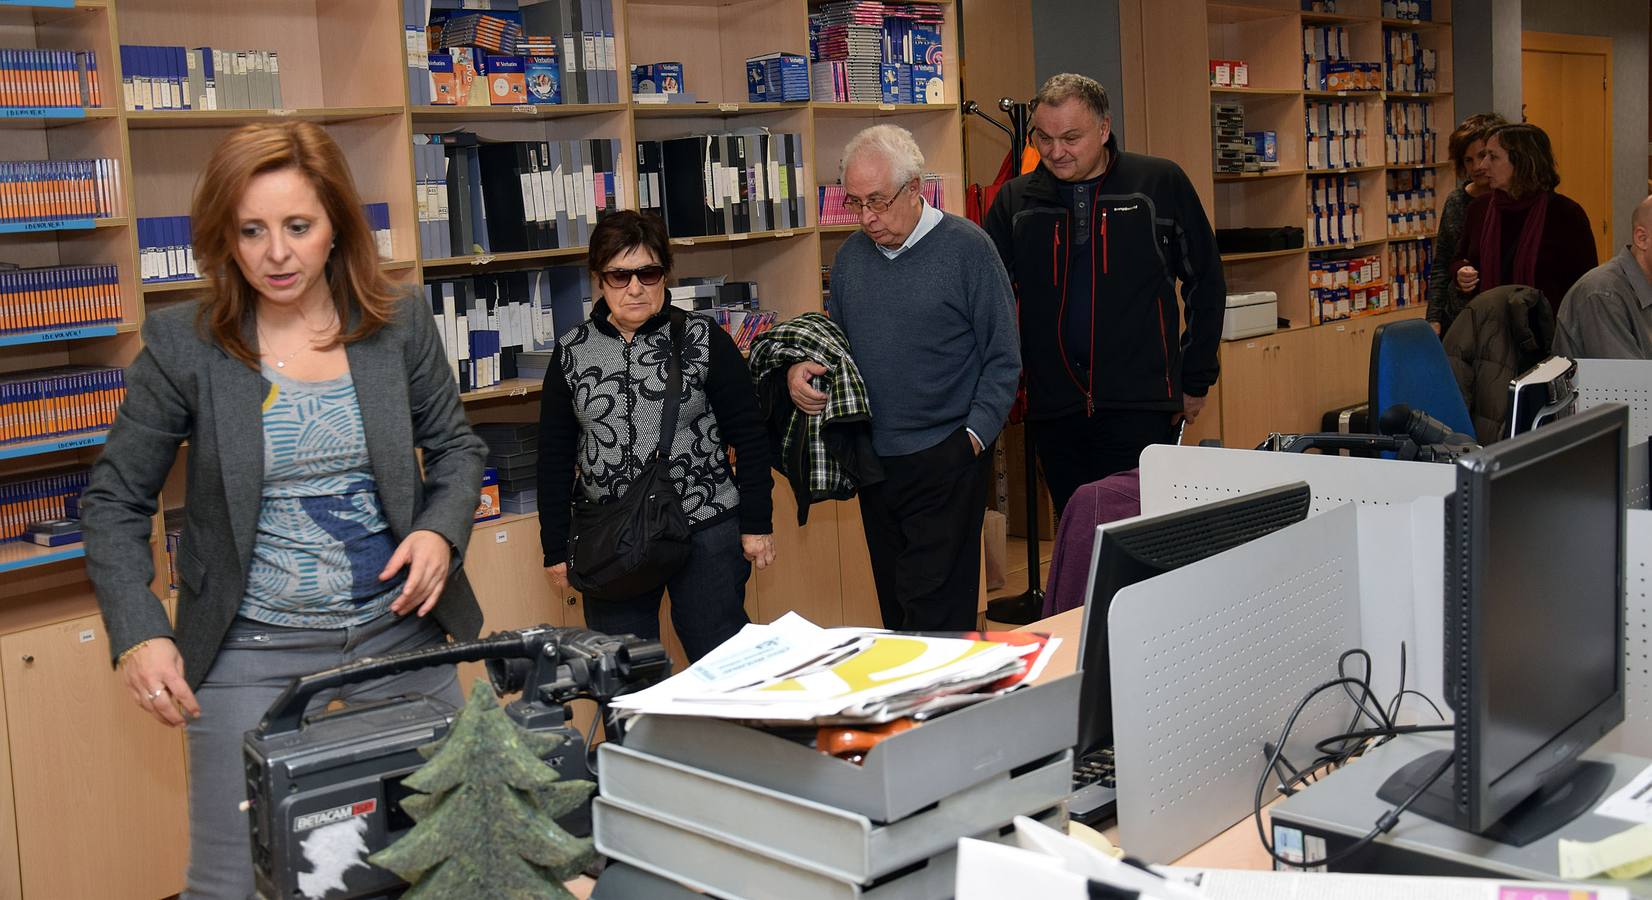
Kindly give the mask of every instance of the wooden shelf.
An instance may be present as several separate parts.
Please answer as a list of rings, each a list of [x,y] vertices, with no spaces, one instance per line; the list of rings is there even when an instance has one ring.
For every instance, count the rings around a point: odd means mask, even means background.
[[[1400,243],[1424,240],[1431,240],[1437,237],[1437,231],[1431,231],[1413,235],[1391,236],[1387,238],[1387,243]]]
[[[1213,173],[1213,180],[1218,183],[1234,183],[1300,176],[1306,174],[1319,174],[1303,169],[1281,169],[1270,171],[1266,170],[1255,173]]]
[[[1240,87],[1217,86],[1213,85],[1208,90],[1213,94],[1228,94],[1245,96],[1282,97],[1291,97],[1303,95],[1304,91],[1299,89]]]
[[[1316,25],[1340,25],[1373,24],[1377,21],[1374,17],[1349,14],[1302,11],[1301,16],[1303,26]]]
[[[818,114],[830,116],[856,117],[893,115],[915,113],[936,113],[958,110],[958,103],[922,104],[910,104],[859,102],[813,102],[808,105]]]
[[[1237,3],[1211,3],[1208,7],[1208,22],[1215,24],[1234,24],[1272,19],[1281,19],[1288,18],[1292,20],[1291,24],[1295,25],[1300,14],[1298,10],[1285,8],[1256,6]]]
[[[207,287],[207,281],[203,278],[181,280],[141,283],[139,289],[144,296],[178,293],[185,293],[201,290]],[[397,259],[393,260],[381,260],[381,268],[387,270],[398,270],[416,266],[417,260],[412,259]]]
[[[405,109],[397,106],[284,109],[127,111],[124,116],[129,129],[213,128],[238,126],[252,123],[288,120],[299,120],[320,123],[333,123],[400,115]]]
[[[1308,247],[1307,251],[1311,253],[1324,253],[1357,250],[1382,244],[1388,242],[1389,238],[1381,238],[1367,239],[1350,243],[1324,246]]]
[[[0,445],[0,460],[19,458],[101,445],[106,441],[108,431],[99,431],[59,436],[34,441]]]
[[[34,567],[83,558],[85,554],[84,543],[69,544],[56,547],[45,547],[22,541],[9,541],[0,544],[0,573],[10,572]]]
[[[1383,99],[1384,92],[1375,90],[1353,91],[1341,91],[1313,90],[1303,90],[1304,96],[1313,99],[1369,100],[1376,101]]]
[[[105,107],[86,108],[72,107],[11,107],[0,109],[0,128],[26,128],[70,126],[90,121],[105,121],[118,117],[117,110]],[[7,8],[0,4],[0,9]]]
[[[587,250],[585,245],[547,250],[519,251],[465,256],[432,258],[423,260],[424,269],[479,268],[493,265],[575,258],[584,256]]]
[[[797,111],[807,111],[811,105],[806,101],[785,103],[771,102],[713,103],[706,102],[691,104],[654,104],[632,103],[633,114],[640,119],[657,119],[707,117],[726,117]]]
[[[461,400],[466,403],[509,397],[524,397],[538,394],[542,389],[543,381],[529,378],[504,379],[498,384],[490,387],[462,393]]]
[[[1421,92],[1388,91],[1383,93],[1384,100],[1426,100],[1439,99],[1452,96],[1452,92],[1447,91]]]
[[[1307,252],[1307,247],[1279,250],[1243,253],[1223,254],[1219,257],[1224,264],[1235,263],[1240,263],[1259,260],[1272,259],[1301,255]]]
[[[675,247],[694,247],[712,245],[721,245],[749,241],[782,240],[809,233],[814,230],[806,227],[771,231],[739,233],[720,235],[670,238],[670,244]]]
[[[843,224],[839,225],[827,225],[817,226],[817,231],[823,235],[828,234],[848,234],[862,230],[860,225],[856,224]]]
[[[0,10],[12,10],[31,13],[36,24],[58,22],[65,18],[81,15],[89,11],[109,9],[109,0],[77,0],[72,6],[66,7],[58,6],[0,5]]]
[[[519,521],[534,520],[538,519],[538,513],[502,513],[498,517],[484,521],[476,522],[472,529],[478,531],[488,528],[502,527]]]
[[[1384,28],[1395,28],[1413,30],[1434,30],[1449,26],[1450,22],[1419,21],[1400,19],[1382,18],[1381,23]]]
[[[413,121],[476,122],[496,122],[575,117],[620,112],[628,109],[628,104],[622,103],[602,104],[533,104],[509,106],[417,106],[409,108]]]
[[[1388,165],[1384,167],[1389,170],[1423,170],[1436,169],[1453,165],[1454,164],[1446,160],[1432,163]]]
[[[71,325],[36,331],[0,334],[0,347],[19,346],[106,337],[138,330],[140,326],[134,323],[98,323],[86,325]]]
[[[1307,170],[1305,174],[1312,176],[1327,176],[1368,173],[1373,172],[1384,171],[1389,167],[1382,165],[1369,165],[1365,166],[1331,169],[1317,169]]]

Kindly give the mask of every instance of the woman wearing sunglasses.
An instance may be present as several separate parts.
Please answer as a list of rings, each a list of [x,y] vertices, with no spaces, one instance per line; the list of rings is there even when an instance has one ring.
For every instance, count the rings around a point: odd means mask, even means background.
[[[600,295],[589,319],[558,340],[542,393],[539,475],[541,536],[547,573],[557,589],[568,590],[567,547],[574,498],[605,502],[621,498],[658,446],[672,348],[665,285],[673,257],[665,227],[656,216],[625,210],[606,216],[591,233],[587,261]],[[600,632],[658,638],[661,589],[669,589],[673,625],[689,659],[694,661],[736,633],[748,620],[744,610],[745,588],[753,563],[761,570],[773,562],[770,450],[747,366],[731,337],[711,317],[688,313],[680,349],[682,392],[669,454],[669,471],[693,535],[688,561],[661,586],[634,597],[587,599],[585,625]]]

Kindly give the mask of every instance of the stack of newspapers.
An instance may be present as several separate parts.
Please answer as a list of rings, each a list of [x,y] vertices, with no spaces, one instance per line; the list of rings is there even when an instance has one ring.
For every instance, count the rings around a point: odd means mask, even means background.
[[[725,900],[950,900],[955,892],[958,839],[1002,840],[1017,815],[1058,828],[1065,823],[1079,695],[1077,674],[1036,683],[1058,641],[1024,632],[916,634],[857,628],[822,629],[793,614],[767,625],[750,625],[689,669],[644,691],[616,698],[610,706],[628,717],[622,741],[599,745],[600,795],[592,800],[593,837],[599,853],[670,883]],[[654,888],[648,897],[682,895]]]
[[[994,697],[1037,679],[1060,640],[1026,632],[935,634],[898,633],[866,628],[820,628],[792,612],[770,625],[751,624],[687,670],[649,689],[616,698],[610,705],[623,716],[643,714],[705,717],[774,723],[875,724],[905,717],[920,719]]]

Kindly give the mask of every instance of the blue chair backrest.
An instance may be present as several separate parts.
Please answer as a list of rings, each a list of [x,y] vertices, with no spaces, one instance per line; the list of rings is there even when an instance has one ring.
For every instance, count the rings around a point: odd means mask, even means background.
[[[1399,402],[1424,412],[1458,432],[1473,436],[1475,432],[1469,412],[1440,340],[1428,323],[1420,318],[1383,324],[1374,332],[1372,340],[1369,394],[1369,414],[1373,429],[1383,411]]]

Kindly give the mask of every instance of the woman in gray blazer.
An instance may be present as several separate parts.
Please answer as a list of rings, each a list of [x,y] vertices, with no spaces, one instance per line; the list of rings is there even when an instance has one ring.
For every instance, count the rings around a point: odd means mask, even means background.
[[[128,393],[83,497],[88,569],[109,634],[116,666],[135,703],[168,726],[188,725],[191,851],[186,897],[245,898],[253,889],[247,817],[235,808],[244,794],[240,742],[292,678],[361,658],[477,635],[482,616],[459,564],[471,531],[486,447],[467,425],[448,362],[428,310],[386,280],[343,154],[321,127],[303,122],[247,126],[229,135],[207,164],[191,208],[197,262],[210,283],[202,300],[153,312],[143,325],[144,348],[126,372]],[[187,439],[187,507],[176,562],[178,590],[175,625],[153,593],[150,536],[157,494]],[[423,692],[461,701],[452,666],[399,676],[315,699],[317,706]]]

